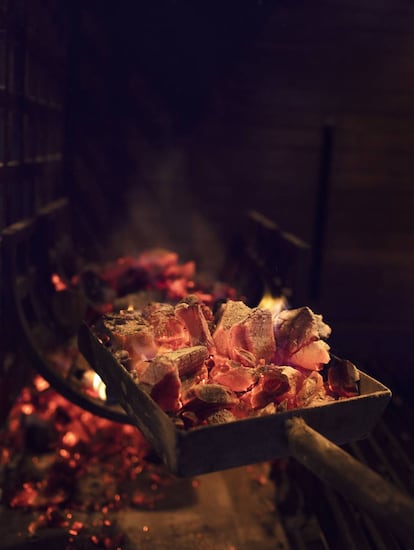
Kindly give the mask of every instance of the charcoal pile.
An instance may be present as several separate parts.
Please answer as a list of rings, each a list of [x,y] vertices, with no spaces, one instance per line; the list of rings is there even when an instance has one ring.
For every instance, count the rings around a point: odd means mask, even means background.
[[[147,292],[159,291],[158,299],[144,302],[142,290],[122,296],[124,306],[126,297],[131,301],[125,309],[119,308],[121,298],[115,297],[105,312],[96,316],[92,324],[95,334],[108,347],[120,364],[126,368],[137,385],[150,396],[162,409],[173,417],[177,425],[186,429],[205,424],[228,422],[256,415],[271,414],[296,408],[308,407],[339,399],[358,395],[358,372],[352,363],[331,356],[327,339],[332,331],[321,316],[306,306],[288,310],[286,303],[275,299],[278,309],[267,306],[249,307],[230,287],[217,284],[209,288],[198,286],[194,281],[194,265],[179,265],[177,256],[167,251],[156,250],[144,253],[134,261]],[[113,291],[121,286],[117,278],[117,276],[102,276],[102,280],[110,280]]]

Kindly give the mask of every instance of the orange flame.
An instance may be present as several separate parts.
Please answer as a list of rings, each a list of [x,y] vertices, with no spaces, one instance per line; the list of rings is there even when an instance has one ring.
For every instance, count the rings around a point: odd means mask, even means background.
[[[282,311],[288,308],[288,304],[287,299],[283,296],[274,297],[267,291],[262,298],[258,306],[261,308],[270,310],[272,314],[273,319]]]

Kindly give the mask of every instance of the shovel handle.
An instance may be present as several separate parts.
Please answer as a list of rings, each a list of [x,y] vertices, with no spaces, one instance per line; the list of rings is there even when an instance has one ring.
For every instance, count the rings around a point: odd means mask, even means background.
[[[379,475],[364,465],[316,431],[307,425],[302,418],[295,417],[287,421],[286,425],[290,455],[310,470],[323,481],[335,489],[358,507],[365,510],[371,517],[381,521],[403,542],[411,548],[414,543],[414,502],[409,496],[398,489]]]

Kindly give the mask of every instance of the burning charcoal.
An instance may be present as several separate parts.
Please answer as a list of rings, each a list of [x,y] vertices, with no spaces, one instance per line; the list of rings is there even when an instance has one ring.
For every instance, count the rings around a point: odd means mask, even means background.
[[[317,372],[313,371],[309,376],[305,378],[301,387],[296,396],[296,403],[298,407],[305,407],[310,405],[311,403],[324,389],[322,376]]]
[[[284,310],[277,315],[275,322],[275,334],[277,345],[277,357],[279,364],[292,364],[312,370],[319,370],[322,364],[329,361],[328,346],[319,339],[326,338],[330,335],[331,331],[330,327],[322,321],[322,316],[314,314],[310,308],[306,307],[292,310]],[[299,353],[304,347],[308,347],[303,353]],[[290,359],[295,356],[293,361]]]
[[[235,347],[231,351],[231,356],[234,361],[238,361],[240,363],[244,366],[254,368],[257,364],[257,360],[254,354],[247,350],[240,348]]]
[[[218,411],[216,411],[207,417],[207,423],[210,424],[222,424],[230,422],[237,420],[236,419],[232,412],[227,409],[222,409]]]
[[[141,253],[137,258],[135,262],[136,266],[141,268],[147,272],[150,278],[155,278],[165,273],[166,270],[178,264],[178,257],[177,253],[161,248],[152,248],[154,249],[147,250]]]
[[[164,271],[165,276],[169,278],[182,279],[190,281],[194,278],[195,274],[195,261],[189,261],[183,264],[169,265]]]
[[[168,411],[177,411],[180,407],[181,381],[179,376],[188,376],[195,373],[202,365],[204,361],[208,356],[207,347],[199,346],[189,348],[185,348],[157,356],[150,362],[139,378],[139,384],[150,393],[151,397],[158,403],[163,410]]]
[[[172,301],[176,301],[181,299],[186,296],[188,291],[189,281],[182,277],[176,279],[170,280],[166,282],[166,288],[167,290],[166,295],[168,300]]]
[[[220,384],[229,388],[235,392],[242,392],[247,390],[256,383],[258,376],[255,369],[242,366],[239,362],[228,360],[223,363],[217,365],[210,370],[210,379],[215,383]]]
[[[154,358],[153,363],[162,362],[166,364],[168,363],[177,370],[180,377],[187,377],[196,373],[202,366],[204,362],[209,356],[207,348],[203,346],[192,346],[194,347],[183,348],[160,355]]]
[[[182,383],[182,401],[185,406],[186,403],[186,396],[189,390],[194,386],[201,383],[205,383],[208,380],[209,374],[207,367],[204,363],[201,367],[192,374],[188,376],[183,377],[181,381]]]
[[[214,315],[212,309],[202,300],[208,296],[206,295],[201,299],[199,295],[191,294],[180,300],[179,304],[186,304],[190,306],[197,304],[200,305],[203,314],[210,328],[214,321]]]
[[[193,374],[202,366],[204,361],[208,358],[209,354],[207,348],[203,346],[193,346],[188,348],[183,348],[166,354],[170,359],[172,361],[176,364],[180,377],[185,377]]]
[[[142,314],[148,323],[152,326],[156,343],[160,346],[163,346],[168,349],[176,349],[188,345],[188,335],[183,324],[175,315],[174,307],[172,305],[165,303],[154,302],[149,304],[143,309]]]
[[[202,307],[199,303],[188,304],[184,302],[180,302],[175,308],[175,315],[181,320],[188,330],[190,337],[190,345],[205,345],[210,352],[215,352],[215,345],[210,332],[207,320]]]
[[[231,300],[222,306],[223,310],[222,316],[214,333],[213,337],[218,353],[224,356],[229,356],[230,343],[229,340],[231,327],[236,324],[244,320],[252,310],[241,301],[231,301]]]
[[[218,409],[231,408],[237,404],[239,400],[235,394],[229,389],[217,384],[202,384],[202,383],[195,386],[189,391],[187,396],[189,400],[186,407],[189,410],[195,411],[198,415],[207,413]]]
[[[305,377],[304,371],[299,370],[290,366],[281,366],[280,369],[283,374],[287,377],[289,384],[289,389],[284,393],[277,397],[276,401],[279,405],[283,402],[286,402],[286,407],[289,409],[296,407],[296,396],[303,383],[304,380],[308,373],[307,373]]]
[[[329,390],[334,394],[341,397],[350,397],[359,395],[359,389],[358,384],[360,377],[358,370],[354,364],[347,360],[340,359],[336,357],[332,357],[332,360],[328,370],[328,380]]]
[[[250,392],[246,393],[242,400],[248,402],[252,409],[261,409],[270,403],[275,401],[280,396],[286,393],[289,389],[289,379],[283,372],[281,368],[273,365],[266,365],[257,369],[259,376],[259,380],[257,384]]]
[[[293,365],[309,370],[321,370],[324,364],[329,363],[330,359],[329,351],[330,347],[327,343],[321,340],[318,340],[306,345],[290,356],[289,362]]]
[[[263,409],[259,409],[257,412],[257,416],[265,416],[270,414],[274,414],[279,411],[279,405],[277,405],[273,402],[271,402],[266,405]]]
[[[240,348],[251,352],[258,360],[263,359],[270,362],[274,357],[276,349],[273,326],[272,313],[268,310],[259,308],[255,308],[248,314],[246,318],[231,327],[229,333],[229,354],[233,359],[232,350],[236,348]]]
[[[111,336],[113,346],[117,350],[125,350],[133,357],[140,357],[151,358],[155,356],[157,352],[157,348],[154,338],[154,332],[151,326],[141,315],[136,312],[123,312],[108,314],[103,319],[103,324],[105,329]]]
[[[139,386],[150,394],[153,399],[164,411],[169,412],[179,411],[181,404],[180,399],[181,387],[181,383],[176,366],[169,359],[164,360],[162,356],[151,361],[146,369],[142,374],[139,381]]]
[[[236,299],[237,293],[228,287],[213,287],[199,281],[196,286],[192,279],[194,275],[194,263],[179,264],[177,254],[163,249],[154,249],[143,253],[137,258],[124,258],[99,273],[99,281],[117,294],[117,304],[121,304],[119,293],[132,291],[136,285],[145,282],[145,291],[125,296],[124,306],[129,310],[105,315],[101,328],[116,359],[127,367],[136,384],[149,393],[162,409],[172,414],[178,427],[190,428],[203,423],[218,423],[256,415],[272,414],[276,411],[308,406],[328,398],[322,378],[318,372],[330,360],[328,344],[323,340],[330,335],[330,327],[308,307],[277,312],[262,303],[255,309]],[[354,395],[358,388],[353,365],[339,364],[328,370],[329,389],[335,397]],[[216,300],[226,300],[213,315],[212,306]],[[286,307],[285,300],[279,299],[276,305],[272,299],[271,306]],[[133,297],[136,310],[129,311],[132,302]]]

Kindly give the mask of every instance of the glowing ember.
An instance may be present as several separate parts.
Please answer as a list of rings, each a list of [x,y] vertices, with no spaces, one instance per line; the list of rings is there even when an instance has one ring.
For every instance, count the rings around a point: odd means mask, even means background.
[[[46,390],[50,387],[50,385],[44,378],[39,375],[36,375],[33,381],[33,383],[36,388],[39,392],[42,392]]]
[[[24,404],[23,406],[22,404],[21,410],[24,415],[31,415],[34,410],[34,408],[32,404]]]
[[[213,309],[193,294],[184,297],[174,305],[167,302],[152,302],[129,313],[123,310],[99,319],[94,327],[97,337],[103,332],[108,339],[105,346],[111,350],[116,360],[131,372],[133,377],[163,410],[175,418],[179,427],[190,429],[199,425],[224,423],[255,415],[272,414],[290,409],[305,407],[334,399],[339,392],[328,387],[320,373],[330,361],[329,346],[323,339],[330,335],[331,329],[323,320],[322,316],[305,307],[290,310],[284,297],[274,298],[266,294],[259,306],[252,309],[240,300],[226,300],[215,314]]]
[[[76,445],[79,439],[73,432],[69,431],[65,433],[62,438],[62,442],[69,447],[72,447]]]
[[[116,510],[130,506],[153,510],[164,496],[158,489],[171,482],[172,476],[159,467],[144,460],[150,449],[148,444],[138,430],[128,425],[122,425],[93,415],[69,402],[50,388],[39,391],[36,386],[43,387],[42,383],[23,389],[9,417],[7,429],[0,432],[1,463],[11,465],[20,462],[15,458],[27,455],[31,468],[25,466],[17,477],[19,484],[4,494],[3,501],[13,508],[38,511],[38,515],[28,524],[27,531],[32,537],[41,529],[56,527],[63,529],[71,539],[87,530],[90,541],[99,548],[121,548],[124,543],[124,535],[111,533],[114,523],[109,515]],[[41,422],[38,428],[48,433],[52,439],[38,456],[27,452],[25,431],[28,417],[22,412],[30,410]],[[84,523],[85,514],[98,511],[103,514],[102,520]],[[91,477],[97,481],[93,494],[81,492],[84,485],[89,486]],[[139,480],[143,488],[138,492],[137,485],[131,484],[133,480]],[[157,489],[150,487],[156,484]]]
[[[68,286],[67,285],[57,273],[53,273],[51,277],[51,281],[57,293],[65,290],[67,290]]]

